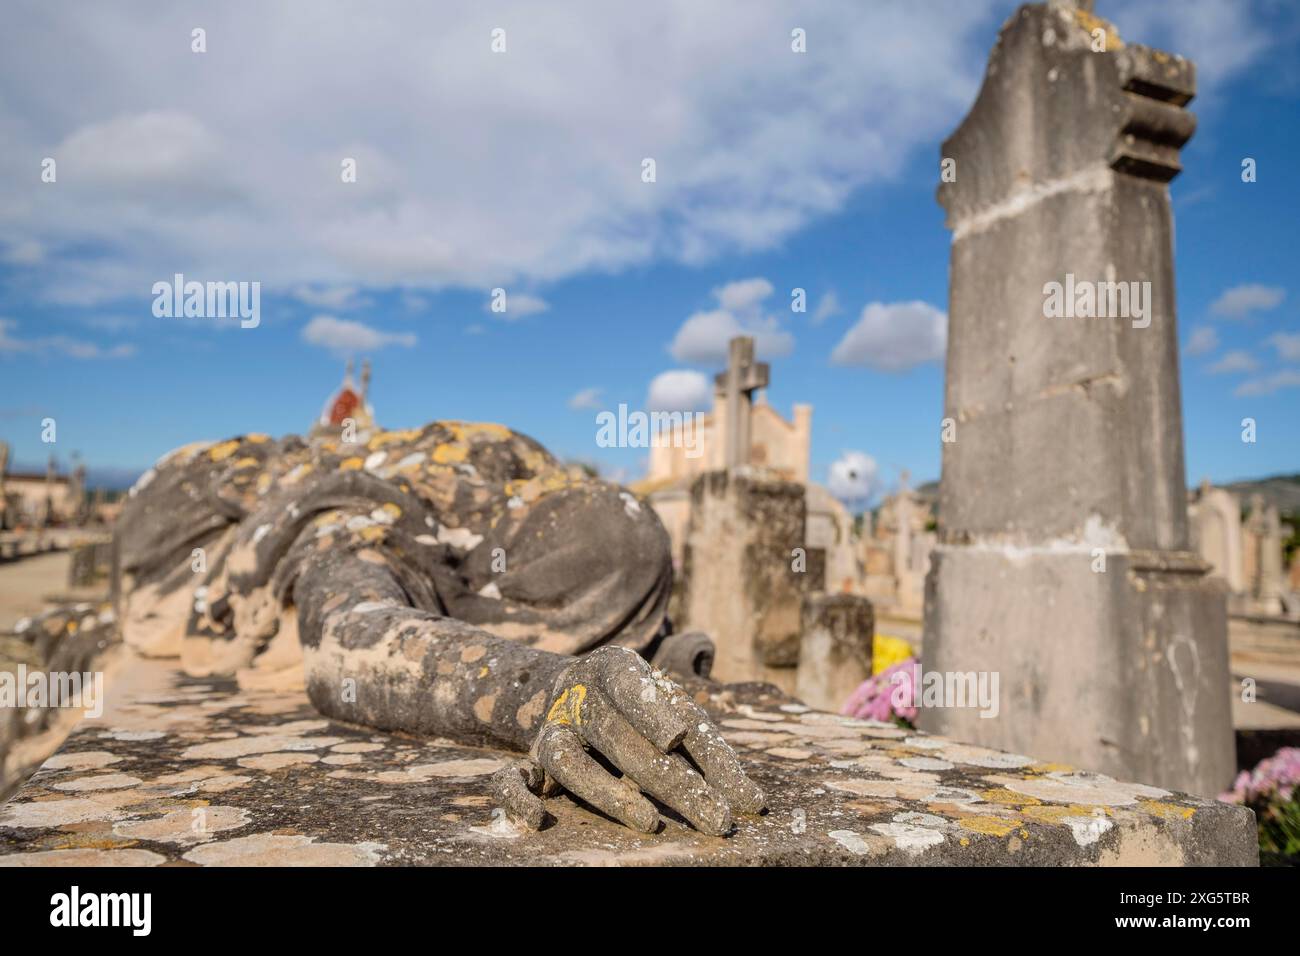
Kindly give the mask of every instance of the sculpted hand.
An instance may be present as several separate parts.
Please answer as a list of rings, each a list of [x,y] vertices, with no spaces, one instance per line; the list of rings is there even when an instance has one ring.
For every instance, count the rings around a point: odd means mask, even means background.
[[[508,809],[534,828],[540,828],[546,814],[537,793],[561,787],[593,807],[636,830],[649,833],[658,829],[660,815],[646,794],[672,810],[703,833],[720,836],[731,830],[732,812],[755,813],[764,808],[764,794],[744,773],[735,754],[704,711],[678,686],[629,649],[611,646],[596,650],[567,667],[557,679],[548,713],[529,754],[537,766],[505,768],[495,779],[497,794]],[[612,774],[587,751],[595,751],[622,773],[621,778]]]

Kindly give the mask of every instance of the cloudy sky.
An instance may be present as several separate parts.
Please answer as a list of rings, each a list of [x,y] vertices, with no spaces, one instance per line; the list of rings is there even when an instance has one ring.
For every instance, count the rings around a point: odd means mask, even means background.
[[[970,107],[999,24],[1015,7],[1002,1],[753,3],[385,3],[8,3],[0,47],[0,433],[23,465],[44,461],[41,419],[57,419],[59,456],[131,472],[180,443],[248,431],[303,432],[353,354],[374,361],[373,403],[382,424],[402,427],[441,417],[502,421],[622,478],[642,472],[644,451],[597,448],[595,414],[610,407],[700,407],[732,334],[750,332],[773,369],[768,399],[787,415],[794,401],[814,404],[814,476],[851,475],[855,493],[892,485],[903,467],[917,480],[938,477],[949,237],[934,199],[940,143]],[[1300,300],[1294,251],[1300,16],[1282,1],[1100,2],[1123,36],[1192,56],[1200,69],[1199,126],[1173,187],[1189,481],[1300,471]],[[194,280],[261,282],[261,324],[154,316],[152,286],[179,272]],[[1242,417],[1260,421],[1257,444],[1240,443]],[[1257,159],[1258,182],[1241,183],[1242,158]],[[791,52],[793,29],[806,31],[807,53]],[[493,288],[506,289],[506,312],[491,310]],[[791,311],[793,289],[806,290],[807,311]]]

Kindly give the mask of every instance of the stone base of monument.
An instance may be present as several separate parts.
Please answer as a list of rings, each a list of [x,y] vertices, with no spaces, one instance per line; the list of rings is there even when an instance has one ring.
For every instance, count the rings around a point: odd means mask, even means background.
[[[872,722],[814,711],[765,685],[700,685],[696,691],[770,798],[767,814],[740,817],[728,839],[701,836],[667,814],[657,835],[636,834],[563,796],[547,801],[552,820],[540,833],[524,830],[493,805],[488,777],[514,754],[384,733],[322,719],[299,692],[249,692],[229,682],[184,678],[166,663],[130,659],[116,672],[110,706],[99,720],[86,720],[0,812],[0,865],[472,865],[476,864],[877,865],[1254,865],[1257,861],[1254,818],[1244,809]]]
[[[929,584],[924,667],[942,673],[985,672],[1002,675],[996,719],[985,719],[976,708],[948,707],[921,712],[922,727],[970,741],[1068,760],[1117,777],[1132,776],[1153,783],[1213,796],[1229,787],[1235,772],[1226,640],[1212,638],[1226,633],[1222,587],[1195,555],[1182,552],[1117,552],[1105,555],[1104,571],[1088,550],[1059,553],[966,545],[936,547]]]

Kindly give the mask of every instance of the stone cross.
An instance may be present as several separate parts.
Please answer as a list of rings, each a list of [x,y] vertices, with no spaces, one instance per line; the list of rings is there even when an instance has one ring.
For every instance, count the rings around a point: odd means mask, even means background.
[[[956,421],[958,440],[943,444],[938,537],[926,586],[923,649],[925,671],[1000,673],[1000,712],[986,720],[975,707],[922,707],[920,725],[962,739],[1167,788],[1215,795],[1230,785],[1235,767],[1227,653],[1225,586],[1190,548],[1178,366],[1172,219],[1167,183],[1180,171],[1179,150],[1195,129],[1195,118],[1183,108],[1195,93],[1194,65],[1181,57],[1122,42],[1116,28],[1078,5],[1055,1],[1021,7],[1003,26],[976,102],[941,152],[956,170],[938,189],[952,231],[945,415]],[[1063,287],[1077,293],[1064,310],[1056,308]]]
[[[724,467],[729,470],[749,463],[751,444],[751,420],[753,392],[768,385],[770,373],[768,364],[754,361],[754,338],[745,336],[730,339],[728,369],[715,377],[716,385],[722,389],[725,399],[727,420],[725,430],[726,438]]]

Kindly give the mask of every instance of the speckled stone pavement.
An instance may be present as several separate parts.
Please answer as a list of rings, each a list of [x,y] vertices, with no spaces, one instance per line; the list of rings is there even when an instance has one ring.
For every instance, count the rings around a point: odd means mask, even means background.
[[[668,817],[658,835],[639,835],[560,796],[547,802],[554,821],[537,834],[518,827],[493,806],[487,779],[512,754],[381,733],[322,719],[301,693],[240,691],[232,682],[185,678],[165,663],[128,660],[129,685],[99,721],[86,720],[0,812],[0,865],[440,865],[673,864],[700,865],[1042,865],[1169,864],[1255,865],[1257,859],[1253,816],[1243,809],[878,724],[812,711],[759,685],[734,685],[698,695],[769,795],[766,815],[740,817],[730,838],[705,838]]]

